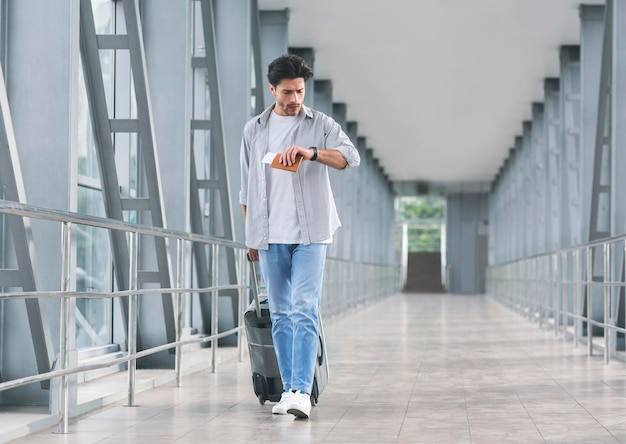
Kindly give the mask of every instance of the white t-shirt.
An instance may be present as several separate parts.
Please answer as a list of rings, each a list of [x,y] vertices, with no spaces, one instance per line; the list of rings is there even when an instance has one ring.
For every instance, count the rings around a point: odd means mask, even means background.
[[[292,179],[294,173],[274,168],[267,168],[266,177],[268,194],[269,230],[268,243],[293,244],[298,244],[303,242],[298,218]],[[281,116],[272,111],[269,120],[269,152],[283,153],[289,146],[293,145],[293,134],[298,121],[298,116]]]

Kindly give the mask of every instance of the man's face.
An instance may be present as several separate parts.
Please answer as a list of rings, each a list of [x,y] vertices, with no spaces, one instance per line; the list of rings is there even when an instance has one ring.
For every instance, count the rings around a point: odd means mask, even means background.
[[[296,78],[294,79],[284,79],[275,87],[270,84],[270,90],[276,98],[276,105],[274,110],[278,115],[285,116],[296,116],[300,111],[305,94],[305,80],[302,78]]]

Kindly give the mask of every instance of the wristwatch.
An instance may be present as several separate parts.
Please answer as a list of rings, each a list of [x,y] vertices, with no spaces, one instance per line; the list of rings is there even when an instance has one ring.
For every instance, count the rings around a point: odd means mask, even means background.
[[[318,151],[317,147],[313,146],[309,148],[312,149],[314,153],[313,154],[312,159],[311,157],[310,161],[316,161],[318,156]]]

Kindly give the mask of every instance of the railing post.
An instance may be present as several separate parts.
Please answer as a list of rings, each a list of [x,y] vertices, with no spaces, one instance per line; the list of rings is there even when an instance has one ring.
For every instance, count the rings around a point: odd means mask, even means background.
[[[175,311],[176,342],[180,342],[182,340],[183,322],[183,294],[179,291],[175,293]],[[179,238],[177,241],[177,264],[176,285],[179,290],[183,288],[184,269],[183,256],[184,240]],[[176,345],[175,362],[176,387],[182,387],[182,345]]]
[[[604,285],[603,291],[604,297],[604,314],[603,318],[604,326],[604,360],[605,364],[608,364],[610,359],[610,330],[609,326],[610,318],[610,288],[609,284],[611,280],[610,271],[610,244],[606,241],[603,245]]]
[[[553,303],[554,325],[554,335],[557,336],[558,335],[559,315],[559,298],[560,294],[559,289],[559,275],[560,277],[559,268],[559,257],[558,253],[552,254],[553,262],[553,273],[552,277],[553,281],[553,292],[554,296]]]
[[[243,287],[249,280],[249,273],[245,272],[247,271],[246,267],[251,265],[247,264],[245,258],[246,249],[239,249],[239,284],[238,299],[239,303],[238,324],[238,348],[239,362],[243,362],[244,358],[244,314],[246,307],[246,299],[244,298],[244,294],[248,294],[246,289]]]
[[[219,245],[213,243],[212,248],[212,287],[213,285],[211,304],[211,335],[215,337],[218,333],[218,312],[219,292],[217,288],[219,281]],[[218,338],[211,339],[212,355],[212,373],[216,373],[217,369],[217,358]]]
[[[135,354],[137,350],[136,342],[137,332],[137,294],[130,294],[128,304],[128,355],[130,356]],[[138,232],[129,232],[129,247],[130,264],[129,269],[129,291],[137,290],[138,248]],[[128,389],[127,406],[131,407],[135,405],[136,360],[135,358],[128,360]]]
[[[560,275],[561,287],[561,293],[562,301],[561,299],[562,311],[562,325],[563,341],[567,341],[567,328],[569,321],[568,311],[567,307],[568,303],[568,299],[567,295],[569,287],[567,279],[568,271],[568,267],[567,252],[561,252],[561,271]]]
[[[550,300],[550,289],[552,288],[552,284],[550,281],[550,256],[547,255],[543,257],[543,314],[544,320],[547,318],[549,322],[550,316],[550,306],[549,308]]]
[[[580,250],[576,249],[574,252],[574,275],[573,279],[574,285],[574,302],[573,313],[575,314],[574,325],[574,335],[573,340],[574,344],[574,348],[578,348],[579,337],[580,333],[579,328],[581,321],[578,316],[580,315],[579,310],[579,292],[581,283],[580,280]]]
[[[541,307],[541,296],[538,291],[537,268],[537,257],[531,259],[531,270],[532,280],[530,285],[535,296],[537,307],[536,307],[539,325],[541,325],[542,308]]]
[[[592,284],[593,268],[592,255],[592,248],[588,246],[586,248],[586,259],[587,283],[586,288],[587,314],[586,318],[587,326],[587,335],[588,355],[592,355],[593,339],[593,326],[590,321],[592,318],[592,291],[593,293]]]
[[[519,312],[524,317],[523,306],[523,301],[520,301],[518,295],[519,291],[518,286],[518,262],[511,264],[510,268],[511,278],[511,289],[512,305],[513,309]]]
[[[521,284],[525,291],[524,291],[528,313],[529,321],[534,321],[534,301],[532,292],[532,288],[528,285],[530,273],[529,274],[530,265],[530,261],[527,259],[523,261],[523,274],[521,277]]]
[[[60,302],[60,337],[59,358],[60,368],[64,370],[69,368],[69,345],[70,341],[69,334],[70,330],[69,327],[70,321],[69,308],[70,298],[67,296],[62,296]],[[70,287],[70,257],[71,222],[63,222],[62,229],[61,274],[61,292],[67,292]],[[60,377],[59,394],[59,426],[58,433],[68,434],[69,422],[69,375],[64,375]]]
[[[518,272],[518,284],[520,289],[520,293],[522,296],[529,321],[532,321],[532,303],[530,297],[530,293],[528,290],[525,279],[526,280],[527,260],[521,260],[519,263],[520,266]]]
[[[541,256],[543,257],[538,258],[539,266],[541,273],[538,272],[537,274],[542,276],[538,279],[538,283],[540,295],[540,307],[539,324],[540,328],[543,328],[544,315],[545,309],[544,310],[545,300],[545,282],[544,284],[546,274],[545,271],[545,256]]]
[[[524,279],[526,288],[529,295],[530,304],[532,308],[531,311],[532,315],[531,315],[530,319],[533,323],[537,319],[538,309],[538,300],[533,284],[533,273],[534,263],[533,265],[534,258],[528,258],[524,260],[526,264],[525,269],[525,274]]]

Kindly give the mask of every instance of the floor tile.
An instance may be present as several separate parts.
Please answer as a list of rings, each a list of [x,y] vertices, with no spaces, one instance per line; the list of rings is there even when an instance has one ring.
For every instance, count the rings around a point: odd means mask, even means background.
[[[215,442],[231,444],[255,442],[260,443],[460,443],[464,444],[543,443],[626,443],[626,366],[617,360],[605,365],[601,356],[587,356],[584,343],[577,347],[486,296],[399,294],[359,308],[349,316],[326,319],[325,329],[330,367],[330,380],[308,420],[299,420],[290,415],[271,415],[271,402],[261,406],[253,394],[249,361],[225,360],[215,375],[205,370],[185,377],[179,389],[172,382],[137,395],[138,407],[126,407],[120,402],[71,420],[69,435],[52,434],[52,428],[12,441],[16,443],[142,444]],[[0,421],[18,414],[4,408],[0,412]],[[43,415],[39,410],[23,414]]]

